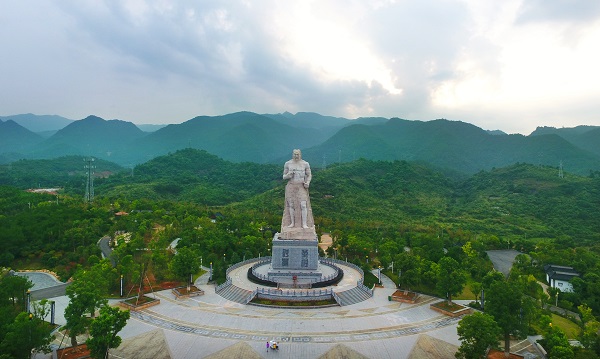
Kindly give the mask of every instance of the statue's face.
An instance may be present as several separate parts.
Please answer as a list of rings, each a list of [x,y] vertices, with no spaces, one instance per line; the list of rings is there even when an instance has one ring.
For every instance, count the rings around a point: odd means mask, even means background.
[[[293,159],[296,160],[300,160],[301,158],[301,154],[300,150],[293,150]]]

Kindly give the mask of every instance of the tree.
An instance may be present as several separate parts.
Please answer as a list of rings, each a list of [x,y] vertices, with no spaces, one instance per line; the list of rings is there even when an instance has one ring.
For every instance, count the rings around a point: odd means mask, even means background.
[[[545,315],[541,317],[540,322],[543,333],[543,344],[549,355],[549,358],[564,359],[570,359],[574,358],[574,352],[570,345],[567,337],[563,330],[557,327],[552,325],[550,316]]]
[[[510,350],[510,335],[520,336],[526,333],[527,325],[526,321],[523,317],[523,296],[521,288],[514,283],[503,281],[493,281],[485,294],[485,311],[492,316],[501,329],[504,336],[505,347],[504,345],[505,356],[508,357]]]
[[[581,343],[587,349],[595,348],[593,347],[598,344],[599,339],[598,332],[600,329],[600,322],[594,317],[592,313],[592,309],[585,305],[581,305],[577,307],[581,315],[581,322],[582,330],[579,338]]]
[[[48,352],[50,343],[52,339],[51,330],[50,326],[40,318],[31,314],[24,312],[20,312],[12,324],[8,325],[6,334],[0,345],[0,352],[12,355],[15,358],[30,358],[33,351],[41,351]]]
[[[85,333],[88,327],[89,323],[89,318],[85,316],[86,309],[85,305],[82,300],[78,299],[78,297],[73,297],[65,309],[64,315],[66,322],[65,329],[67,329],[71,340],[71,346],[76,349],[78,345],[77,336]]]
[[[65,328],[69,331],[72,347],[76,348],[78,344],[76,336],[85,333],[89,324],[89,320],[86,316],[87,313],[93,318],[97,309],[104,305],[106,301],[103,296],[107,294],[108,283],[104,269],[104,260],[88,270],[80,270],[74,276],[74,280],[71,285],[67,287],[66,293],[70,300],[69,304],[65,309],[65,318],[67,322]]]
[[[121,311],[119,308],[107,306],[103,306],[100,310],[99,316],[90,323],[90,337],[86,342],[93,358],[100,359],[107,358],[109,349],[118,347],[121,343],[121,339],[117,334],[126,324],[130,316],[129,311]]]
[[[13,276],[7,276],[0,278],[0,301],[11,304],[16,309],[22,311],[26,311],[26,292],[33,287],[33,283],[28,278],[15,275]]]
[[[455,358],[464,359],[475,359],[484,358],[488,347],[494,348],[498,346],[499,338],[502,333],[500,328],[491,315],[475,312],[474,314],[466,316],[460,321],[457,328],[457,332],[461,341],[461,344]]]
[[[452,304],[452,296],[460,294],[465,286],[467,279],[467,273],[461,268],[459,263],[455,259],[448,257],[443,257],[439,262],[439,269],[438,278],[436,286],[439,294],[443,296],[447,295],[448,300],[448,304]]]
[[[171,269],[176,276],[186,281],[189,281],[191,276],[196,273],[197,273],[200,268],[200,262],[197,254],[189,248],[185,247],[180,249],[179,249],[177,253],[173,259],[171,263]]]

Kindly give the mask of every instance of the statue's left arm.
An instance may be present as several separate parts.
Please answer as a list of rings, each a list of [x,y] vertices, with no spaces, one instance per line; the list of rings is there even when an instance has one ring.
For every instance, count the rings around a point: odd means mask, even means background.
[[[305,172],[304,183],[304,187],[308,189],[309,188],[312,177],[310,166],[307,161],[306,163]]]

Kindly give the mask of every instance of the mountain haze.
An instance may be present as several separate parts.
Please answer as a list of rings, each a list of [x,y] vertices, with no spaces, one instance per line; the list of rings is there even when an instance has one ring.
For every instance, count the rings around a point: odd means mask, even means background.
[[[0,121],[0,153],[5,152],[17,152],[26,151],[31,147],[39,143],[44,139],[39,135],[34,133],[12,120]]]
[[[374,117],[351,120],[308,112],[272,114],[258,114],[250,112],[239,112],[218,116],[198,116],[180,124],[172,124],[150,133],[144,132],[132,123],[119,120],[107,120],[94,116],[72,122],[45,140],[13,122],[3,122],[0,131],[0,161],[4,163],[22,158],[52,158],[68,155],[96,156],[129,167],[184,148],[201,149],[231,162],[281,163],[290,158],[291,149],[298,148],[303,149],[303,157],[316,167],[325,166],[338,162],[348,162],[361,158],[386,161],[403,160],[426,163],[447,173],[452,172],[465,175],[518,163],[526,163],[556,167],[562,163],[565,171],[586,175],[600,169],[600,127],[584,126],[568,129],[541,127],[528,136],[518,135],[507,135],[499,131],[487,131],[468,123],[443,119],[428,121],[418,121],[395,118],[389,119]]]
[[[39,145],[37,149],[37,157],[44,158],[49,158],[67,155],[81,155],[94,156],[102,158],[109,159],[113,152],[117,153],[124,150],[127,144],[133,140],[145,136],[145,133],[138,128],[133,123],[117,120],[107,120],[94,116],[89,116],[82,120],[75,121],[65,127]]]
[[[41,132],[58,131],[74,121],[57,115],[35,115],[30,113],[28,114],[23,114],[1,117],[0,120],[12,120],[22,126],[33,132]]]

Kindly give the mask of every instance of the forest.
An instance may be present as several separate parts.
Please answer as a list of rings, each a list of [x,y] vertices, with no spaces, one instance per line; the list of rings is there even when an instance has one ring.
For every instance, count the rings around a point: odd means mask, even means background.
[[[442,258],[453,258],[465,273],[465,287],[458,297],[476,300],[482,284],[493,267],[485,251],[497,249],[514,249],[521,252],[511,276],[519,276],[522,283],[545,281],[543,266],[549,264],[572,266],[582,275],[573,282],[575,293],[558,293],[558,298],[550,298],[531,285],[527,292],[539,302],[557,302],[561,307],[576,312],[582,305],[597,317],[600,313],[600,177],[575,175],[567,172],[560,176],[558,168],[521,163],[477,173],[465,179],[452,178],[424,164],[404,161],[376,161],[360,159],[323,168],[314,165],[311,198],[317,234],[330,233],[335,243],[325,254],[352,262],[366,269],[381,267],[400,287],[441,296],[438,281]],[[269,244],[280,226],[284,194],[281,166],[251,163],[232,163],[200,150],[184,149],[127,169],[102,161],[97,162],[94,202],[84,203],[85,177],[82,158],[76,156],[54,160],[21,160],[0,168],[0,266],[16,269],[46,268],[55,272],[65,281],[82,268],[88,268],[102,261],[96,242],[103,236],[112,236],[116,266],[108,272],[107,296],[118,292],[118,276],[123,275],[128,288],[134,286],[144,265],[148,265],[155,281],[185,281],[174,264],[175,253],[165,250],[173,240],[180,238],[178,249],[187,248],[206,264],[213,263],[216,282],[223,281],[226,267],[247,258],[269,255]],[[24,191],[37,182],[44,187],[60,187],[58,194],[31,193]]]

